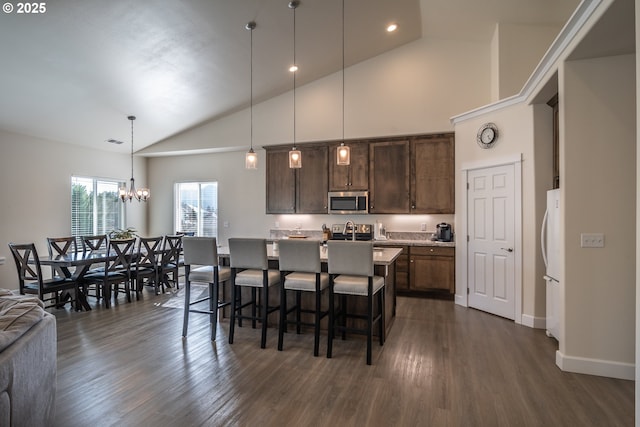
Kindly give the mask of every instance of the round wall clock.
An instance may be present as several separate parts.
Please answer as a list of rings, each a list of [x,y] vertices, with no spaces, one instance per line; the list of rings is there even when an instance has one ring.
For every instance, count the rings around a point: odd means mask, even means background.
[[[497,140],[498,136],[498,131],[497,126],[493,123],[486,123],[478,129],[477,138],[477,142],[480,147],[485,149],[490,148],[494,145]]]

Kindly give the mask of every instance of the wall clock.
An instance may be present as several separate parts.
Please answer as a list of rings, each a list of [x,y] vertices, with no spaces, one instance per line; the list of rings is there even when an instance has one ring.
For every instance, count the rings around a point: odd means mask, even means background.
[[[493,123],[486,123],[479,128],[477,135],[477,142],[480,147],[485,149],[490,148],[494,145],[497,140],[498,136],[498,131],[497,126]]]

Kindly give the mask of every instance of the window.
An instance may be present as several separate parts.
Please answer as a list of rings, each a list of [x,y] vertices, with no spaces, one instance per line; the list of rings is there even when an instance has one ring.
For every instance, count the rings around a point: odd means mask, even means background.
[[[179,183],[175,184],[175,230],[181,232],[191,234],[198,236],[217,237],[218,216],[217,195],[217,182],[190,182],[188,183]]]
[[[71,223],[72,236],[106,234],[115,229],[124,228],[124,204],[120,200],[118,196],[119,187],[125,184],[117,181],[83,177],[72,177],[71,182],[72,195],[71,200],[71,212],[72,216]]]

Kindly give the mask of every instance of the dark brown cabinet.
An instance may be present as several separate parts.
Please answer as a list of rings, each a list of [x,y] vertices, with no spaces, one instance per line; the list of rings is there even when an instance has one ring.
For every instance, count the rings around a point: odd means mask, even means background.
[[[302,169],[290,169],[288,165],[288,153],[291,146],[276,146],[266,147],[266,214],[304,213],[313,214],[327,214],[327,191],[369,191],[369,212],[373,214],[455,214],[454,186],[455,176],[454,151],[454,133],[447,133],[351,141],[346,143],[351,149],[351,163],[347,166],[339,166],[336,162],[336,154],[339,143],[311,143],[297,146],[302,153]]]
[[[423,247],[414,246],[409,248],[410,270],[410,291],[434,291],[445,292],[452,296],[455,292],[455,248],[451,247]]]
[[[402,291],[406,291],[410,289],[409,276],[409,246],[398,246],[403,250],[399,256],[396,260],[395,265],[396,268],[395,273],[395,278],[396,290]]]
[[[373,142],[369,144],[369,213],[380,213],[388,214],[399,213],[409,213],[410,181],[410,146],[408,140],[398,140],[394,141]]]
[[[418,137],[411,140],[411,213],[424,214],[445,214],[454,213],[454,135],[435,135]]]
[[[369,190],[369,144],[365,142],[346,143],[350,148],[350,165],[337,165],[337,149],[340,144],[331,144],[329,148],[329,191],[346,191]]]
[[[289,169],[288,153],[290,149],[284,148],[266,149],[266,214],[295,213],[327,213],[328,173],[328,150],[326,145],[298,147],[302,155],[302,169]]]

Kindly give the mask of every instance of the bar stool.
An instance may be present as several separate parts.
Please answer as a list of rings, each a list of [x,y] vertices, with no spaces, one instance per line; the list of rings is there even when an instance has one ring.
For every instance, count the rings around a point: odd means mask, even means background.
[[[384,321],[385,317],[384,308],[384,277],[374,276],[373,251],[373,243],[364,241],[328,241],[328,270],[330,279],[329,286],[329,320],[327,354],[327,358],[331,358],[333,341],[336,331],[341,331],[344,339],[346,332],[363,333],[367,336],[367,350],[366,359],[367,365],[371,365],[371,359],[373,328],[373,324],[377,322],[380,346],[384,345]],[[367,306],[366,315],[351,314],[347,313],[347,296],[367,297]],[[366,327],[362,329],[347,326],[346,318],[358,318],[366,320]],[[334,299],[336,294],[341,296],[340,310],[336,312]],[[373,313],[373,298],[377,295],[378,310],[375,317]]]
[[[282,352],[284,334],[288,323],[296,324],[296,333],[300,335],[301,325],[314,325],[314,356],[318,356],[319,351],[320,329],[321,319],[327,315],[329,311],[321,311],[321,303],[322,291],[328,287],[329,281],[329,274],[321,272],[320,248],[318,241],[290,240],[280,240],[279,245],[279,266],[281,274],[280,280],[281,284],[280,313],[278,350]],[[315,292],[315,310],[301,309],[301,294],[303,292]],[[296,299],[295,306],[287,308],[287,290],[295,291]],[[301,322],[301,313],[314,313],[314,323]],[[288,314],[295,311],[296,315],[295,321],[288,321]]]
[[[256,328],[256,321],[262,321],[261,349],[266,347],[267,328],[268,314],[279,309],[279,306],[269,306],[269,288],[280,283],[280,274],[278,270],[269,269],[267,256],[266,239],[244,238],[230,238],[229,243],[232,289],[232,302],[229,343],[233,344],[235,323],[238,318],[238,326],[242,326],[242,319],[252,319],[252,328]],[[242,287],[249,287],[251,291],[251,300],[243,305],[240,291]],[[242,315],[242,309],[251,306],[251,316]],[[262,288],[259,306],[257,299],[257,288]]]
[[[185,296],[183,330],[182,336],[186,338],[189,318],[189,313],[209,314],[211,326],[211,341],[215,341],[217,330],[218,309],[231,304],[219,300],[219,284],[228,281],[231,277],[231,268],[219,266],[218,259],[216,237],[191,237],[185,236],[182,241],[184,257],[185,279]],[[207,283],[209,287],[209,295],[191,302],[190,298],[191,282],[198,282]],[[194,309],[190,306],[209,300],[209,310]]]

